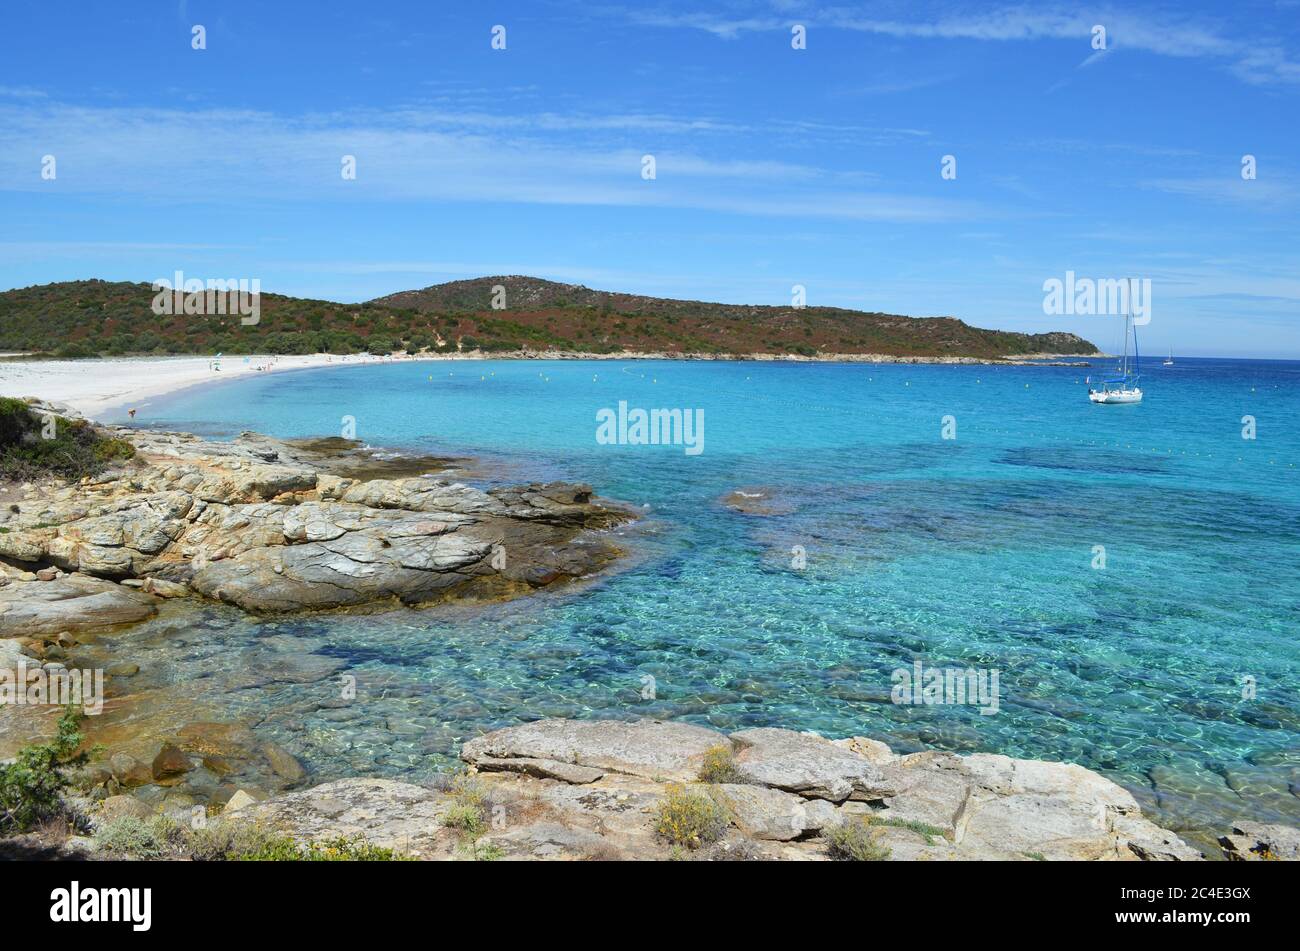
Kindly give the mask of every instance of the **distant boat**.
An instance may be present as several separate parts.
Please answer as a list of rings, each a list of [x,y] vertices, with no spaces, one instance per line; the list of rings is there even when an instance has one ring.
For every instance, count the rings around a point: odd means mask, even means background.
[[[1118,376],[1100,380],[1100,389],[1089,388],[1089,397],[1092,402],[1100,404],[1130,404],[1142,402],[1143,392],[1137,385],[1140,378],[1138,374],[1139,358],[1136,329],[1132,324],[1132,313],[1125,316],[1125,324],[1123,354],[1117,369]],[[1132,334],[1134,359],[1132,373],[1129,368],[1128,345],[1130,332]]]
[[[1163,366],[1174,366],[1174,361],[1172,355],[1172,348],[1170,348],[1169,354],[1167,358],[1163,361]]]

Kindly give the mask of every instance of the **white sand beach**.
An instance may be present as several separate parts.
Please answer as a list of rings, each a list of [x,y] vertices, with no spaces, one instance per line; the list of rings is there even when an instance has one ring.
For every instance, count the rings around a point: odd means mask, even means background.
[[[390,361],[401,358],[384,356],[312,354],[283,356],[157,357],[107,359],[8,361],[0,362],[0,396],[31,397],[65,405],[90,419],[97,419],[112,407],[144,407],[149,400],[191,386],[222,381],[252,374]]]

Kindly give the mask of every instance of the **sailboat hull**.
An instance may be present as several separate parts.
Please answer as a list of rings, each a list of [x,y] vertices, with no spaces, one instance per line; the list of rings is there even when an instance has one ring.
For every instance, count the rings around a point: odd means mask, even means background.
[[[1095,391],[1090,391],[1089,396],[1092,402],[1102,404],[1129,404],[1142,402],[1143,394],[1140,388],[1122,389],[1123,390]]]

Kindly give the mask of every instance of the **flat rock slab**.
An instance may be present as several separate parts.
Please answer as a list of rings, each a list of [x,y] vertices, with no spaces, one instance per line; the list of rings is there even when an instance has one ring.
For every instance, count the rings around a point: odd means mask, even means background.
[[[483,758],[492,760],[496,769],[509,768],[505,762],[512,759],[553,761],[658,780],[687,782],[696,780],[705,752],[712,748],[728,745],[727,736],[714,730],[677,722],[548,719],[495,731],[467,742],[462,749],[461,758],[474,766]]]
[[[734,732],[730,738],[739,750],[735,757],[736,765],[757,783],[809,797],[841,802],[847,799],[870,800],[881,799],[895,794],[897,790],[879,766],[852,750],[816,735],[775,728],[757,728]]]
[[[446,857],[454,845],[454,836],[440,824],[450,804],[438,792],[407,783],[378,779],[346,779],[328,783],[306,790],[284,794],[264,802],[246,806],[236,811],[237,819],[259,822],[302,841],[313,841],[338,837],[361,838],[374,845],[391,848],[406,854],[424,858]]]
[[[516,772],[544,779],[554,779],[577,785],[585,785],[601,779],[605,774],[604,770],[568,763],[564,763],[552,760],[527,758],[497,759],[490,757],[480,757],[475,764],[480,772]]]
[[[156,613],[155,598],[112,582],[80,574],[50,581],[14,581],[0,588],[0,637],[48,636],[63,632],[102,628],[144,620]]]

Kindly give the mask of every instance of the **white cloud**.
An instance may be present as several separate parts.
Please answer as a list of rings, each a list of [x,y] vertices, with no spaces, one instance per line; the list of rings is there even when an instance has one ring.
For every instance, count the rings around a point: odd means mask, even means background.
[[[945,221],[992,214],[990,210],[962,200],[912,197],[862,189],[873,178],[868,172],[849,174],[791,162],[732,158],[734,149],[720,149],[721,158],[673,147],[649,149],[657,158],[657,180],[641,179],[642,150],[610,144],[600,137],[579,143],[545,134],[551,119],[522,118],[507,131],[480,128],[482,116],[457,117],[408,109],[397,112],[286,117],[264,112],[224,109],[93,108],[44,103],[37,105],[0,105],[0,178],[10,190],[112,195],[197,203],[299,200],[460,201],[689,208],[738,214],[882,221]],[[47,153],[57,157],[58,179],[46,182],[40,178],[40,157]],[[345,182],[339,173],[344,154],[357,157],[357,180]],[[894,134],[914,139],[926,136],[923,130],[896,130]],[[791,121],[788,130],[811,126],[820,133],[831,127]]]

